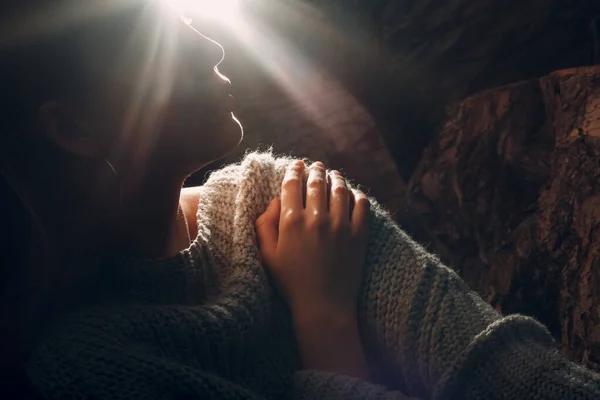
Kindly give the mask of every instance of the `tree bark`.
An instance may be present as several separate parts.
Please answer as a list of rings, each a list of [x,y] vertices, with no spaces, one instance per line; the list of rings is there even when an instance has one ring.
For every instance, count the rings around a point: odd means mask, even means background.
[[[456,269],[471,286],[501,312],[533,315],[546,324],[562,344],[563,352],[572,359],[600,370],[600,228],[600,161],[600,67],[557,71],[541,79],[523,82],[490,90],[470,97],[448,108],[446,123],[426,151],[409,185],[410,210],[419,220],[423,239],[443,259]]]

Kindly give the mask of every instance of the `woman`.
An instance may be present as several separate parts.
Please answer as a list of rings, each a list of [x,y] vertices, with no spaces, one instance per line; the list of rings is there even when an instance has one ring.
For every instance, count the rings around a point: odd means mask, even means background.
[[[228,80],[212,69],[222,59],[222,49],[152,2],[132,3],[107,17],[89,20],[40,37],[15,38],[3,52],[2,175],[30,214],[36,231],[32,260],[15,272],[5,304],[28,301],[26,311],[2,324],[15,326],[13,340],[33,331],[37,334],[18,351],[31,385],[43,398],[365,398],[406,399],[404,393],[387,390],[400,385],[411,394],[440,398],[598,398],[600,378],[558,356],[546,330],[525,317],[502,318],[481,301],[449,270],[407,238],[375,204],[370,214],[366,196],[348,187],[339,173],[326,171],[323,165],[250,154],[242,164],[214,173],[203,188],[180,189],[187,175],[230,152],[241,140],[242,130],[232,114]],[[388,381],[367,364],[368,321],[381,322],[373,328],[382,350],[369,345],[378,367],[390,365]],[[2,16],[39,9],[45,1],[3,3]],[[286,307],[277,301],[257,260],[256,246]],[[365,290],[374,299],[358,310],[360,288],[386,285],[391,291]],[[361,340],[357,311],[367,322]],[[367,380],[387,382],[389,388],[371,384]],[[371,237],[367,257],[367,220]],[[260,217],[267,199],[276,196]]]
[[[190,174],[234,149],[242,140],[242,128],[233,116],[229,80],[214,70],[223,57],[222,48],[181,22],[178,16],[149,2],[130,6],[104,17],[40,37],[15,38],[16,46],[4,49],[4,84],[12,90],[6,97],[2,143],[3,175],[33,215],[45,250],[35,262],[43,262],[43,277],[35,276],[47,289],[34,306],[37,314],[49,300],[53,307],[72,307],[71,301],[87,299],[88,285],[101,264],[121,257],[164,258],[175,256],[197,236],[196,219],[198,191],[193,188],[182,190],[183,182]],[[14,10],[3,10],[2,14],[15,19],[42,8],[42,2],[14,3]],[[335,247],[349,242],[349,237],[340,242],[303,243],[315,247],[315,253],[346,262],[334,253]],[[320,163],[311,169],[309,184],[318,193],[325,194],[325,169]],[[365,196],[359,194],[353,235],[364,235]],[[359,272],[365,241],[361,238],[350,259]],[[88,270],[79,270],[83,259],[102,255],[103,262],[86,263]],[[332,182],[344,189],[341,176],[336,173]],[[279,253],[267,256],[279,267]],[[317,197],[309,197],[306,204],[310,206]],[[357,334],[350,343],[358,346]],[[363,374],[360,362],[355,373]],[[341,198],[348,204],[348,192]],[[343,323],[353,323],[350,315]],[[69,295],[56,299],[56,293]]]

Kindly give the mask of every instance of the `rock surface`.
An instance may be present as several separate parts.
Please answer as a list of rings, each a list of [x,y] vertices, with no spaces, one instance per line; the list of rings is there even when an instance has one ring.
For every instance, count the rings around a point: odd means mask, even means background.
[[[448,116],[442,129],[427,149],[409,185],[410,214],[420,218],[414,225],[422,227],[420,240],[430,243],[430,248],[456,269],[471,286],[500,311],[507,313],[519,312],[535,316],[548,326],[562,345],[563,352],[574,360],[600,370],[600,188],[600,67],[557,71],[542,78],[493,89],[470,97],[448,108]]]

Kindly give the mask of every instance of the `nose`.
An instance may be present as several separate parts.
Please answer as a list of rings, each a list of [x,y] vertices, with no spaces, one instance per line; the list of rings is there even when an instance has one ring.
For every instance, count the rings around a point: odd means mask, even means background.
[[[210,70],[222,61],[224,54],[224,50],[222,46],[214,40],[207,36],[202,32],[191,25],[181,22],[179,33],[179,48],[181,53],[182,61],[192,62],[196,64],[200,63],[203,68],[210,68]]]

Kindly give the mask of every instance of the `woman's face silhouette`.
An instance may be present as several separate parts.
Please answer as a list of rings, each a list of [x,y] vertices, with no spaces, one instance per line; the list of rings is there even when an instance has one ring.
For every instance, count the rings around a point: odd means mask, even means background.
[[[225,55],[220,45],[200,33],[202,26],[195,28],[185,23],[176,13],[168,12],[152,0],[136,9],[130,9],[92,21],[78,40],[78,48],[73,54],[83,61],[87,82],[84,101],[70,98],[48,98],[43,100],[40,113],[44,134],[65,150],[85,156],[106,157],[119,166],[146,168],[148,163],[181,173],[189,173],[209,162],[224,156],[240,143],[242,136],[241,126],[233,116],[234,103],[230,93],[231,82],[215,69]],[[68,65],[69,59],[56,60],[56,65]],[[69,80],[66,72],[60,79]],[[73,141],[74,136],[81,137],[79,141]],[[86,53],[80,58],[76,52]]]

